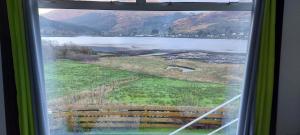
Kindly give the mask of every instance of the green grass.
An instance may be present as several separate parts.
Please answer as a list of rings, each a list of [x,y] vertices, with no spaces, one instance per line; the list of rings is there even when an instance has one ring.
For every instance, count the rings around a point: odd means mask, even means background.
[[[90,133],[92,134],[99,134],[116,135],[166,135],[176,130],[176,128],[142,128],[138,129],[127,129],[119,130],[113,129],[115,130],[110,130],[94,131]],[[180,135],[205,135],[212,131],[213,130],[199,129],[186,129],[182,131],[176,134]]]
[[[86,90],[93,90],[101,85],[109,83],[116,80],[136,76],[137,74],[130,72],[126,72],[119,70],[109,69],[100,67],[96,65],[90,64],[85,64],[78,62],[66,60],[61,60],[45,64],[45,68],[46,88],[48,98],[52,99],[54,98],[72,94],[78,92]]]
[[[138,80],[128,84],[124,85],[113,91],[109,95],[109,100],[114,103],[134,104],[145,105],[151,104],[152,105],[167,105],[190,106],[206,106],[204,107],[214,106],[223,102],[225,97],[224,89],[225,91],[225,86],[220,84],[206,83],[193,82],[173,79],[160,77],[150,76],[145,75]]]
[[[176,128],[136,128],[138,129],[132,128],[128,128],[130,129],[92,129],[91,131],[87,132],[82,132],[76,133],[79,135],[102,135],[166,135],[176,130]],[[177,135],[206,135],[213,130],[205,129],[185,129],[176,134]],[[52,131],[53,134],[60,135],[73,135],[74,133],[75,132],[57,131]],[[220,134],[215,134],[218,135],[222,135]]]
[[[127,78],[137,78],[139,79],[122,84],[118,86],[106,96],[107,100],[113,103],[119,103],[141,105],[167,105],[190,106],[212,107],[221,103],[225,100],[228,93],[225,84],[210,83],[206,83],[182,80],[156,76],[117,69],[107,68],[94,64],[89,64],[66,60],[60,60],[55,62],[47,63],[45,67],[46,88],[48,99],[52,100],[56,98],[80,92],[80,91],[93,90],[102,85],[111,83],[114,81],[123,80]]]

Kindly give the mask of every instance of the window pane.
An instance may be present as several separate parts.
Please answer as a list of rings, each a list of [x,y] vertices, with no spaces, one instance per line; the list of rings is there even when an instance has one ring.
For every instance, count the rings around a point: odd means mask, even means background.
[[[93,1],[106,2],[136,2],[136,0],[63,0],[66,1]],[[50,0],[39,0],[42,1],[52,1]],[[57,0],[59,1],[61,0]]]
[[[113,11],[40,9],[40,26],[41,30],[44,63],[45,85],[47,96],[49,125],[52,135],[63,134],[167,134],[182,126],[228,100],[241,94],[244,80],[245,66],[247,59],[251,12],[232,11],[222,12],[160,11]],[[216,129],[230,120],[238,117],[237,113],[240,107],[239,100],[238,99],[180,133],[187,134],[207,133]]]
[[[147,2],[229,2],[229,0],[147,0]],[[236,1],[238,0],[234,0]]]
[[[146,2],[151,3],[169,2],[212,2],[221,3],[236,2],[251,2],[254,0],[146,0]],[[67,0],[70,1],[92,1],[107,2],[136,2],[136,0]],[[43,1],[49,1],[47,0],[40,0]]]
[[[122,2],[136,2],[136,0],[68,0],[71,1],[93,1],[106,2],[117,2],[115,1]]]
[[[212,2],[221,3],[236,2],[252,2],[252,0],[148,0],[146,1],[152,3],[167,2]]]

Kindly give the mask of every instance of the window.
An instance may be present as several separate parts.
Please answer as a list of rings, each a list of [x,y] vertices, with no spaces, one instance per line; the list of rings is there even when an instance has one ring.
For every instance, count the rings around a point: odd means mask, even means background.
[[[66,0],[48,1],[44,0],[39,2],[39,18],[41,35],[47,106],[50,133],[54,135],[59,134],[183,134],[187,135],[198,134],[223,134],[230,135],[236,133],[239,116],[240,100],[243,89],[248,52],[251,27],[252,1],[204,0],[191,0],[187,1],[175,0],[131,0],[109,1],[104,0],[84,1]]]

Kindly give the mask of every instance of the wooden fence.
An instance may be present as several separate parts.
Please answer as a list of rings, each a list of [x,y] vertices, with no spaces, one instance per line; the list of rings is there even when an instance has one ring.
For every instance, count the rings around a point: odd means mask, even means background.
[[[73,105],[69,106],[63,106],[55,107],[51,108],[51,118],[54,122],[58,123],[63,121],[66,126],[71,130],[75,130],[79,128],[83,129],[100,128],[176,128],[180,127],[185,124],[202,115],[210,110],[209,108],[186,107],[156,106],[136,106],[114,105],[105,106],[93,105]],[[191,128],[216,128],[221,126],[224,115],[224,110],[221,109],[214,113],[210,115],[191,126]]]

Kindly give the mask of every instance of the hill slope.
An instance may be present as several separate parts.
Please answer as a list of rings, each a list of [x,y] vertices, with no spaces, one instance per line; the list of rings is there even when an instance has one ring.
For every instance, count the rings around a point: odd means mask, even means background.
[[[40,31],[43,37],[44,36],[70,36],[87,35],[99,35],[99,32],[88,27],[81,26],[79,27],[76,25],[71,24],[62,22],[59,22],[47,19],[44,17],[40,16]]]
[[[214,38],[246,38],[250,27],[250,12],[148,12],[138,11],[140,12],[132,11],[93,11],[89,10],[80,12],[76,10],[73,12],[61,10],[53,11],[43,16],[49,19],[49,21],[56,24],[61,23],[61,25],[68,25],[66,31],[58,30],[49,28],[44,30],[49,30],[53,32],[49,32],[45,31],[41,33],[47,35],[51,34],[55,36],[55,32],[60,33],[62,32],[67,33],[79,33],[81,29],[83,35],[115,36],[133,36],[142,35],[171,36],[193,37],[194,36],[202,38],[207,38],[211,36]],[[75,27],[78,29],[69,29],[69,27]],[[62,15],[67,16],[69,17],[62,17]]]

